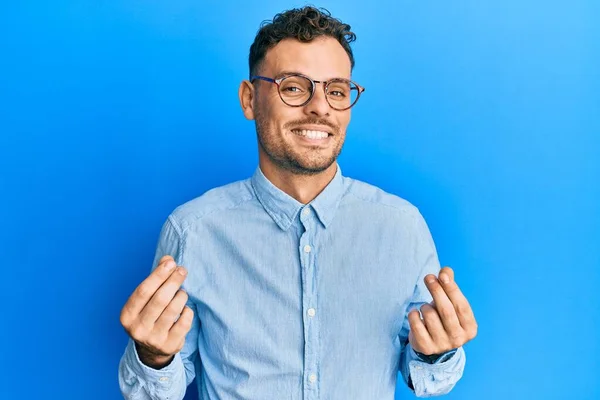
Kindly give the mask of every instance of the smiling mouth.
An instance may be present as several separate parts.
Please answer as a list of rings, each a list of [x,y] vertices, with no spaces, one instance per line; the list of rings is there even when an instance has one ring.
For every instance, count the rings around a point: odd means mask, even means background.
[[[332,135],[329,133],[324,131],[314,130],[303,130],[295,129],[291,131],[296,135],[310,139],[316,140],[320,140],[325,139]]]

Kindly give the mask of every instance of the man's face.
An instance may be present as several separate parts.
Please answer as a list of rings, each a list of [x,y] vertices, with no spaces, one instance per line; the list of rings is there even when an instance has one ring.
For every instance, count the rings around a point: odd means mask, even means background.
[[[314,96],[306,106],[292,107],[285,104],[279,96],[276,84],[258,80],[254,82],[256,90],[253,107],[259,145],[259,155],[262,163],[267,163],[276,168],[299,174],[309,175],[321,172],[332,166],[340,153],[344,142],[347,126],[350,120],[350,110],[338,111],[331,108],[327,102],[322,83],[317,83]],[[283,40],[267,52],[258,74],[275,79],[291,72],[297,72],[316,80],[322,81],[334,78],[351,78],[351,66],[349,57],[338,41],[330,37],[322,37],[306,43],[291,39]],[[322,134],[313,131],[327,132],[326,137]]]

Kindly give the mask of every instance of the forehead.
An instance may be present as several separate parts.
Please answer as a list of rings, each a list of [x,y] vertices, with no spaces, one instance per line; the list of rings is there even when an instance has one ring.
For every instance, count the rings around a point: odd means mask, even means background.
[[[347,78],[351,78],[351,67],[350,58],[342,46],[336,39],[329,37],[320,37],[308,42],[303,42],[293,39],[284,39],[272,48],[267,51],[261,70],[265,75],[274,76],[283,71],[290,71],[299,72],[309,76],[314,79],[319,80],[325,80],[337,77]]]

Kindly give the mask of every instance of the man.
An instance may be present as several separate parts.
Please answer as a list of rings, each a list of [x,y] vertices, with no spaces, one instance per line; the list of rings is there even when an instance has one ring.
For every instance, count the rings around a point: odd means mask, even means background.
[[[416,207],[373,186],[343,176],[336,160],[341,151],[352,107],[365,89],[350,80],[354,59],[349,44],[355,37],[349,27],[325,12],[307,6],[279,14],[259,31],[250,50],[250,80],[243,81],[238,93],[245,118],[256,122],[260,164],[252,178],[215,189],[175,209],[162,228],[151,273],[132,294],[121,312],[121,322],[131,338],[119,367],[119,382],[126,399],[183,399],[187,385],[196,377],[201,399],[247,399],[268,400],[299,399],[393,399],[398,370],[417,396],[425,397],[447,393],[461,377],[466,359],[462,345],[476,336],[477,327],[471,308],[455,282],[451,268],[440,268],[431,234]]]

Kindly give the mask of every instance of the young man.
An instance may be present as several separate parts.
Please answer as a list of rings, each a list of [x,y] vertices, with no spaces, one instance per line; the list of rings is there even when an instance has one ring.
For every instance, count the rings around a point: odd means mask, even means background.
[[[476,336],[477,326],[469,304],[456,285],[451,268],[440,269],[434,244],[422,216],[412,204],[370,185],[343,176],[336,160],[342,148],[352,108],[364,89],[350,80],[354,59],[349,44],[355,38],[349,27],[322,11],[309,7],[284,12],[260,29],[250,50],[250,79],[241,83],[239,97],[244,116],[256,122],[260,165],[250,179],[217,188],[176,208],[162,227],[151,274],[135,290],[121,312],[121,322],[131,338],[120,363],[119,382],[126,399],[182,399],[188,384],[196,377],[201,399],[281,400],[286,399],[393,399],[398,370],[416,395],[424,397],[447,393],[461,377],[466,359],[462,345]]]

